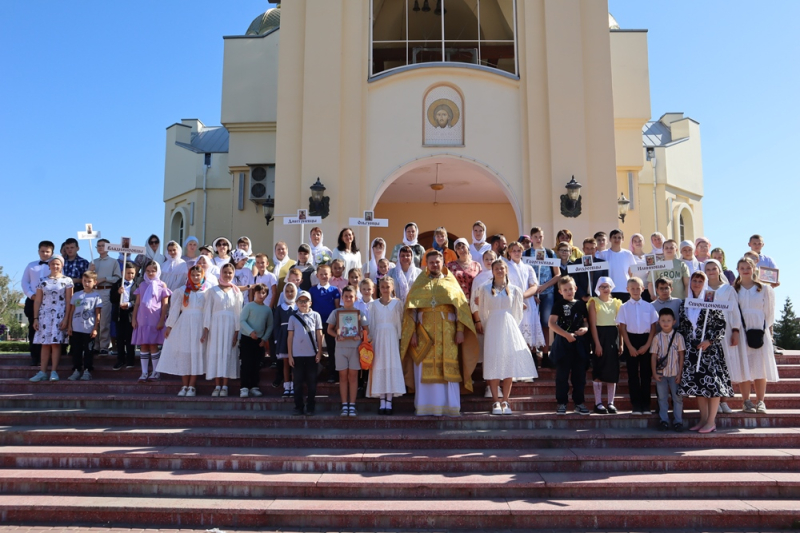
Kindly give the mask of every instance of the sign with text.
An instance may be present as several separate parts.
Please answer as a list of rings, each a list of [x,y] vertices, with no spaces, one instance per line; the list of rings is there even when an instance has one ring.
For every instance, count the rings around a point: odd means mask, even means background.
[[[352,226],[365,227],[388,227],[388,219],[378,219],[374,217],[374,211],[364,211],[363,218],[350,218],[348,223]]]
[[[592,256],[583,256],[580,263],[571,265],[568,265],[567,269],[568,273],[580,273],[604,270],[608,269],[608,263],[604,262],[595,264]]]
[[[115,252],[122,253],[127,255],[138,254],[145,254],[145,247],[139,246],[131,246],[131,237],[121,237],[121,244],[106,244],[106,250],[109,252]]]
[[[638,264],[631,268],[631,270],[634,275],[639,274],[645,276],[650,272],[667,270],[673,268],[673,262],[661,259],[660,261],[658,255],[644,255],[645,263]]]
[[[559,258],[549,258],[545,256],[541,257],[534,256],[528,257],[522,256],[522,262],[529,265],[534,266],[539,266],[560,267],[561,261]]]
[[[88,233],[84,231],[80,231],[76,233],[79,240],[91,240],[98,239],[102,236],[100,231],[95,231],[91,233]]]
[[[732,311],[736,309],[737,305],[735,302],[729,301],[715,301],[715,291],[706,291],[703,299],[689,298],[685,299],[684,304],[685,308],[706,309],[710,309],[722,311]]]
[[[316,224],[322,224],[322,218],[309,216],[307,209],[301,209],[297,211],[297,215],[294,217],[289,216],[284,218],[284,225],[293,225]]]

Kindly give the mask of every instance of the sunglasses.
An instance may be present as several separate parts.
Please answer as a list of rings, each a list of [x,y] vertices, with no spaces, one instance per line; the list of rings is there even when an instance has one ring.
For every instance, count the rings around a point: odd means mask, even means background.
[[[149,240],[149,244],[159,244],[159,241],[155,241],[151,240],[150,242]]]

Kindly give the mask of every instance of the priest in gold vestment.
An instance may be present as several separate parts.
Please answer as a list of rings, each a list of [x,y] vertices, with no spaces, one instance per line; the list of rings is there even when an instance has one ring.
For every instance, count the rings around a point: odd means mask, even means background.
[[[460,390],[473,391],[472,374],[478,359],[478,343],[469,303],[455,277],[443,267],[443,258],[440,252],[432,250],[426,254],[427,270],[418,276],[408,293],[404,314],[401,343],[401,353],[407,388],[415,391],[415,407],[417,416],[460,416]]]

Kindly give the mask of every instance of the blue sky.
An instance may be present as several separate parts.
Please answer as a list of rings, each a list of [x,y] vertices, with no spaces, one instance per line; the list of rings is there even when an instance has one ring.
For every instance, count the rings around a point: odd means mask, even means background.
[[[5,272],[18,278],[25,264],[36,257],[36,243],[44,237],[59,243],[91,222],[113,241],[125,234],[141,245],[150,232],[163,233],[162,194],[165,128],[182,118],[198,118],[209,124],[219,124],[223,43],[222,35],[243,34],[252,19],[268,7],[266,1],[148,0],[139,3],[98,1],[70,2],[16,0],[4,3],[4,15],[0,19],[0,99],[0,144],[5,152],[1,168],[4,205],[0,213],[0,227],[13,238],[0,257]],[[798,192],[796,151],[800,141],[797,90],[800,85],[800,44],[795,37],[800,3],[793,0],[754,2],[723,0],[648,2],[637,0],[609,0],[609,8],[623,28],[649,29],[652,117],[679,110],[701,123],[705,185],[704,214],[705,232],[715,246],[723,246],[731,260],[745,251],[749,234],[763,233],[767,243],[765,250],[782,267],[779,299],[800,297],[794,236],[789,229],[796,218],[792,201]]]

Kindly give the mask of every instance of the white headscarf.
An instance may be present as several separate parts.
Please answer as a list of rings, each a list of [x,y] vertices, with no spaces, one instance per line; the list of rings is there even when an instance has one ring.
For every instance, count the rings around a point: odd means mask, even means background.
[[[377,264],[379,260],[386,257],[386,243],[383,238],[378,237],[378,238],[373,239],[370,248],[370,260],[368,270],[369,276],[374,282],[377,280],[378,266]],[[376,256],[374,250],[375,243],[379,241],[383,243],[383,250],[380,256]],[[395,267],[390,263],[390,269]]]
[[[472,242],[469,246],[469,250],[473,260],[479,263],[483,269],[482,257],[485,252],[491,249],[491,245],[486,242],[486,225],[480,221],[476,221],[473,225]],[[483,239],[479,241],[474,238],[474,227],[479,224],[484,230]]]
[[[691,307],[686,307],[685,310],[686,315],[692,324],[693,329],[697,328],[700,313],[702,309]],[[707,281],[707,277],[704,272],[698,270],[697,272],[693,273],[691,277],[693,278],[695,274],[701,274],[705,279],[705,284],[699,295],[695,297],[690,285],[687,289],[688,289],[687,297],[701,300],[704,300],[704,296],[706,291]]]
[[[147,238],[145,245],[145,255],[147,259],[154,261],[160,265],[166,260],[165,256],[157,250],[154,251],[148,242],[154,237],[158,238],[160,244],[160,239],[157,235],[153,234]]]
[[[713,264],[717,266],[718,269],[720,282],[727,285],[728,281],[725,275],[721,264],[718,260],[714,259],[707,259],[703,265],[703,270],[709,264]],[[706,281],[706,287],[708,284],[708,279]],[[708,277],[706,273],[707,279]]]
[[[597,281],[595,288],[595,295],[600,293],[599,289],[600,285],[604,284],[608,284],[613,292],[615,285],[614,281],[610,277],[606,276],[601,276]]]
[[[241,236],[237,241],[237,249],[242,249],[238,248],[238,241],[241,241],[242,239],[246,239],[248,243],[249,243],[247,248],[244,251],[247,257],[251,257],[253,255],[252,246],[252,241],[249,237],[245,236]]]
[[[416,223],[410,222],[404,226],[403,233],[403,243],[407,246],[414,246],[418,244],[419,229]],[[416,235],[413,241],[407,240],[406,235],[406,231],[407,227],[413,225],[416,230]]]
[[[316,266],[318,263],[318,258],[321,258],[323,254],[332,255],[332,251],[327,247],[323,244],[324,240],[324,235],[321,229],[322,228],[318,228],[320,232],[320,241],[318,245],[315,245],[309,242],[311,263]],[[308,241],[311,241],[310,237]]]
[[[287,282],[284,287],[284,289],[280,296],[280,302],[279,304],[284,311],[287,311],[291,308],[295,308],[296,302],[295,304],[296,299],[299,294],[299,290],[297,286],[292,282]],[[290,286],[295,288],[295,299],[288,301],[285,296],[287,288],[291,287]]]
[[[651,236],[651,245],[652,249],[651,253],[654,254],[662,254],[663,252],[663,243],[666,239],[662,233],[658,232],[654,232]],[[652,243],[652,237],[655,236],[659,236],[661,239],[662,243],[662,247],[660,248],[656,248]]]
[[[219,284],[217,276],[215,274],[213,269],[215,266],[209,258],[203,255],[200,255],[197,260],[195,264],[200,266],[203,269],[206,282],[211,286],[216,286]]]
[[[471,252],[469,248],[469,244],[465,238],[457,238],[453,244],[453,251],[457,253],[456,254],[457,258],[459,258],[458,253],[456,250],[456,248],[459,243],[464,245],[467,249],[467,253],[469,258],[471,258]]]
[[[182,247],[175,241],[169,241],[165,249],[167,250],[167,256],[165,260],[162,264],[162,274],[170,272],[176,267],[181,264],[184,264],[185,262],[182,258]],[[177,249],[177,258],[172,258],[169,254],[168,249],[171,245],[175,245]]]

